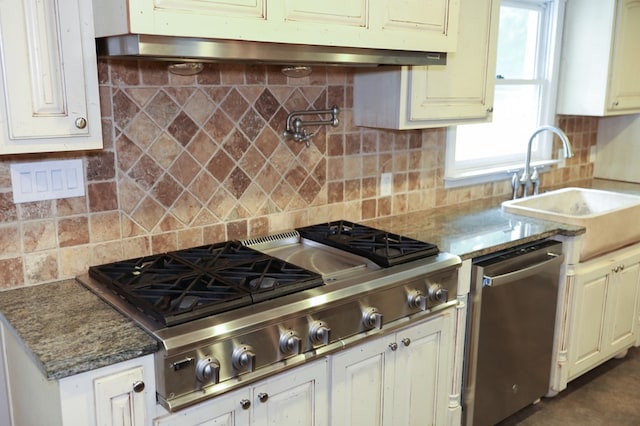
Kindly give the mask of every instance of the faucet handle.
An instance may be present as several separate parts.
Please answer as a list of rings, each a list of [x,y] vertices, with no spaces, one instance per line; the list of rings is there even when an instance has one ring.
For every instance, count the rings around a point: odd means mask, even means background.
[[[540,179],[537,167],[533,167],[533,172],[530,179],[533,184],[533,195],[537,195],[539,193]]]

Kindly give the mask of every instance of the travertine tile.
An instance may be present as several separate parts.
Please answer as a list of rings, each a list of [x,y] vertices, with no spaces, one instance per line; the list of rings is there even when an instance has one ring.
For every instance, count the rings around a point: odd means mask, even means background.
[[[23,246],[25,253],[29,253],[34,252],[52,249],[56,247],[56,229],[54,219],[48,220],[28,221],[23,223],[22,230],[23,230],[22,235]]]

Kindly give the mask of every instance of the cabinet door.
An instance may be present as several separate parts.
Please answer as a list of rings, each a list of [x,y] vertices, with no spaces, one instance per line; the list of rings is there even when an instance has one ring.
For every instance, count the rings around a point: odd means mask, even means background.
[[[6,1],[0,3],[1,58],[2,66],[1,109],[4,116],[0,147],[0,153],[17,153],[102,148],[97,75],[97,67],[93,34],[91,2],[79,0],[62,0],[54,2],[46,2],[34,0],[23,0],[18,3]]]
[[[250,402],[250,389],[242,389],[240,390],[224,394],[189,408],[184,409],[176,413],[170,414],[154,420],[154,426],[192,426],[196,425],[203,426],[246,426],[250,424],[250,405],[246,408],[242,408],[242,402],[246,401]]]
[[[613,274],[614,278],[608,292],[607,321],[609,325],[609,335],[607,340],[608,346],[608,353],[613,354],[628,347],[635,342],[636,324],[636,312],[637,300],[640,272],[640,264],[636,262],[631,264],[621,264],[625,266]]]
[[[143,393],[134,391],[132,384],[139,382],[144,383],[143,369],[141,366],[118,373],[95,379],[94,382],[94,389],[96,408],[96,414],[97,424],[108,426],[143,426],[145,423],[145,401]]]
[[[331,396],[331,425],[357,425],[380,426],[382,422],[383,414],[391,409],[393,389],[392,385],[395,353],[390,347],[395,347],[395,336],[383,337],[342,352],[332,357],[331,366],[332,389]],[[388,410],[385,405],[390,405]],[[391,400],[385,404],[385,400]]]
[[[327,359],[300,367],[260,383],[253,388],[253,394],[252,403],[254,408],[252,425],[280,425],[319,426],[328,424],[327,365]]]
[[[406,329],[397,334],[398,347],[396,358],[393,413],[393,419],[389,424],[394,426],[427,424],[436,425],[445,423],[447,413],[449,384],[452,376],[452,339],[453,315],[445,314],[418,326]]]
[[[455,53],[448,54],[446,66],[412,67],[410,71],[409,108],[409,121],[445,119],[461,122],[467,119],[489,119],[491,115],[494,93],[499,13],[499,0],[461,0],[460,24],[461,28],[458,40],[458,48]]]
[[[588,370],[597,364],[603,357],[603,346],[605,319],[605,310],[610,277],[610,265],[605,265],[604,268],[596,269],[585,274],[576,274],[575,287],[572,307],[569,346],[569,378],[574,377]]]
[[[615,111],[628,111],[632,112],[640,110],[640,80],[638,76],[640,72],[640,60],[638,60],[638,42],[640,38],[640,0],[618,0],[615,41],[614,42],[612,69],[611,73],[609,106]]]

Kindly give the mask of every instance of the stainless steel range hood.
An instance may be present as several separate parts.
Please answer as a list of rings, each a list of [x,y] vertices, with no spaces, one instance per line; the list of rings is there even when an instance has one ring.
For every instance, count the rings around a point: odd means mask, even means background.
[[[372,49],[272,43],[232,40],[130,34],[96,39],[98,56],[103,57],[174,61],[265,63],[287,65],[335,65],[358,66],[397,65],[446,65],[446,53]]]

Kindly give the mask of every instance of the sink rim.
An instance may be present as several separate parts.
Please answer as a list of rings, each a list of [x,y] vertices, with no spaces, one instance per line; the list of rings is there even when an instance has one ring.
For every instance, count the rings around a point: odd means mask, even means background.
[[[524,198],[520,198],[515,200],[508,200],[501,203],[502,210],[509,213],[525,216],[534,217],[550,220],[555,220],[551,218],[565,218],[571,221],[570,225],[576,220],[584,220],[609,214],[626,209],[637,207],[640,205],[640,196],[631,194],[597,189],[576,187],[567,187]],[[586,193],[596,193],[616,197],[630,202],[623,205],[614,207],[610,209],[592,213],[580,215],[559,212],[537,207],[527,206],[526,203],[536,200],[560,195],[567,192],[577,192]]]

